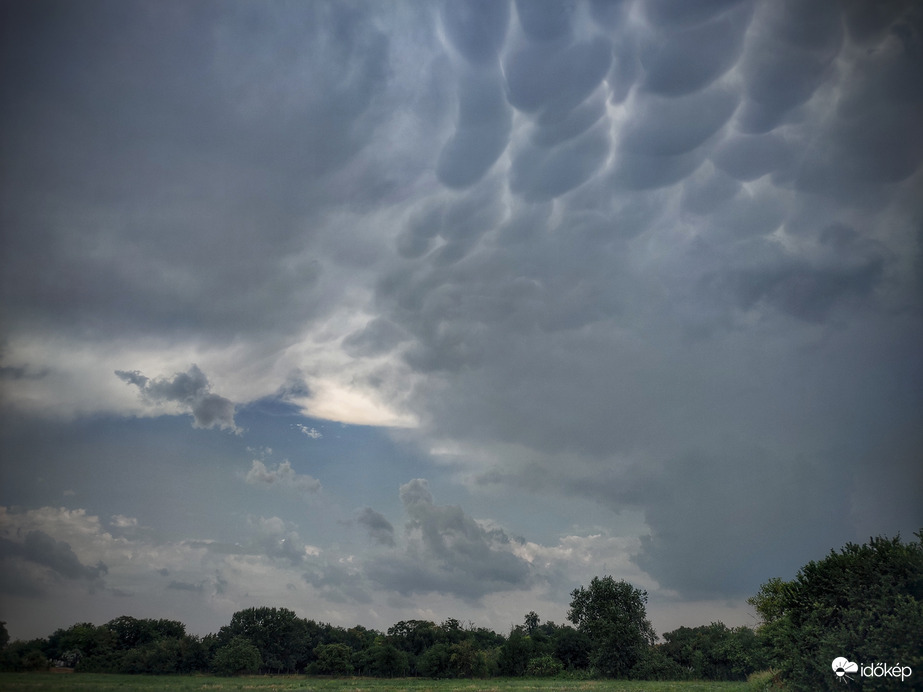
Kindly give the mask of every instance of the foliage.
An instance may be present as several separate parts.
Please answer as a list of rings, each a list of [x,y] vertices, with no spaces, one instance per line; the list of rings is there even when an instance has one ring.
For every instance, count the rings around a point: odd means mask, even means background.
[[[337,643],[319,645],[315,648],[314,653],[317,659],[314,665],[318,673],[330,675],[345,675],[352,672],[352,666],[351,659],[352,651],[350,647],[345,644]]]
[[[920,646],[920,634],[923,630],[923,532],[918,532],[918,541],[905,544],[899,538],[873,538],[865,545],[847,544],[839,553],[832,551],[825,559],[806,563],[791,582],[772,579],[762,586],[758,594],[749,600],[763,619],[759,633],[770,650],[771,661],[793,690],[834,689],[838,680],[832,673],[830,665],[834,658],[842,656],[860,664],[884,663],[910,666],[915,672],[923,670],[923,650]],[[886,679],[863,678],[863,689],[882,689],[893,682]]]
[[[752,629],[746,627],[730,628],[719,622],[714,622],[709,625],[692,628],[682,627],[663,635],[665,642],[661,647],[664,654],[690,673],[690,678],[714,680],[745,680],[749,674],[763,667],[765,662],[761,643]]]
[[[653,629],[646,616],[647,593],[622,580],[616,582],[610,575],[602,578],[594,577],[588,588],[582,587],[573,591],[568,617],[590,640],[590,664],[605,677],[627,677],[649,647],[653,645],[655,637]]]
[[[770,669],[753,673],[747,679],[748,686],[747,687],[748,692],[777,692],[784,689],[784,684],[778,671]]]
[[[236,636],[229,642],[217,649],[212,660],[212,669],[216,674],[228,676],[255,673],[262,666],[262,662],[259,650],[250,640],[242,636]]]
[[[637,680],[656,680],[660,681],[669,680],[673,681],[686,680],[693,677],[688,669],[683,667],[665,653],[663,646],[654,646],[646,648],[631,670],[630,677]]]
[[[542,677],[548,677],[557,675],[563,670],[563,666],[559,660],[548,654],[544,654],[531,658],[528,663],[526,669],[527,676]]]
[[[421,675],[432,678],[445,678],[450,677],[450,671],[451,655],[448,645],[441,643],[437,643],[427,649],[420,657],[416,668]]]
[[[468,680],[392,679],[370,679],[314,678],[306,680],[303,676],[263,676],[234,679],[198,675],[194,676],[171,676],[167,685],[162,678],[151,676],[138,676],[90,674],[62,675],[56,674],[6,673],[0,675],[0,690],[28,690],[32,692],[75,692],[79,691],[106,692],[161,692],[165,689],[175,692],[214,692],[247,690],[273,692],[308,690],[319,692],[468,692],[479,689],[487,689],[499,692],[610,692],[615,689],[621,692],[750,692],[747,683],[702,683],[696,682],[674,683],[623,681],[614,686],[612,682],[581,679],[543,678],[496,679],[485,685]]]
[[[309,660],[310,626],[305,620],[298,618],[295,612],[285,608],[258,607],[243,610],[233,613],[230,624],[219,629],[218,638],[220,643],[225,644],[234,638],[240,636],[250,641],[258,650],[262,660],[261,667],[270,672],[295,672],[305,667]]]

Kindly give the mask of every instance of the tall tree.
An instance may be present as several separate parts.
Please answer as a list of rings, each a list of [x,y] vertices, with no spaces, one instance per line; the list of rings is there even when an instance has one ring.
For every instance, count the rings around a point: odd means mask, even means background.
[[[647,592],[637,588],[623,580],[615,581],[610,575],[602,578],[594,577],[587,588],[581,587],[573,591],[568,617],[590,640],[590,663],[600,674],[610,677],[627,677],[648,647],[652,646],[655,638],[654,630],[646,617]]]

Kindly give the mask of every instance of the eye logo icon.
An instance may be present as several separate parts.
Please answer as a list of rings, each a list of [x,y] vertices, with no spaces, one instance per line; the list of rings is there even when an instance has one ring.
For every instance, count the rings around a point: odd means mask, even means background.
[[[848,661],[845,657],[838,657],[832,661],[832,668],[836,676],[842,680],[844,677],[851,679],[846,673],[858,673],[859,667],[857,663]]]

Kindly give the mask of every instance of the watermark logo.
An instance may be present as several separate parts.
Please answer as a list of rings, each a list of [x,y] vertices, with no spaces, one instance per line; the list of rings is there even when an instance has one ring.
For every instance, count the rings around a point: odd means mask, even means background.
[[[850,661],[844,657],[838,657],[833,660],[832,667],[835,674],[838,678],[845,681],[847,679],[852,680],[853,678],[847,674],[858,672],[859,668],[858,664]]]
[[[899,678],[902,682],[912,675],[912,670],[910,666],[903,666],[899,664],[891,665],[883,663],[865,664],[860,664],[850,661],[844,657],[837,657],[832,662],[831,666],[836,677],[842,682],[855,679],[851,674],[857,673],[862,677],[880,678],[884,677]]]

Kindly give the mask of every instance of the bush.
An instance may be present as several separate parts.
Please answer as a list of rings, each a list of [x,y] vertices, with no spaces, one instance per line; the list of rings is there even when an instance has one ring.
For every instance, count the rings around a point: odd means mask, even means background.
[[[753,673],[747,678],[747,688],[748,692],[778,692],[784,689],[784,684],[779,673],[772,669]]]
[[[540,656],[531,658],[528,663],[526,670],[526,675],[537,677],[552,677],[558,675],[563,669],[563,664],[548,653]]]

